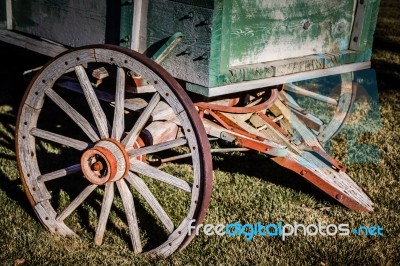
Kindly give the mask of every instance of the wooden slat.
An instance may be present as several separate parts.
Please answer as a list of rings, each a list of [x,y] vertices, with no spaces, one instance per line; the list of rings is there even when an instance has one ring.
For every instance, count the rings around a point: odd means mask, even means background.
[[[105,231],[108,218],[112,204],[114,196],[114,182],[107,182],[105,186],[105,193],[103,198],[101,210],[94,240],[96,245],[101,245],[103,241],[104,233]]]
[[[118,66],[117,74],[116,89],[115,104],[114,117],[113,124],[112,133],[111,137],[119,141],[123,133],[124,129],[124,112],[125,90],[125,73],[123,68],[119,67]]]
[[[145,154],[149,154],[166,150],[181,146],[187,144],[187,140],[184,138],[179,138],[177,139],[165,142],[150,146],[146,146],[142,148],[134,149],[129,150],[128,153],[129,157],[133,158]]]
[[[47,56],[54,57],[67,50],[66,47],[45,41],[34,39],[30,37],[25,36],[19,33],[13,32],[9,30],[0,30],[0,40],[10,44],[18,46]]]
[[[78,206],[82,204],[85,199],[92,193],[97,186],[98,185],[92,184],[88,186],[87,186],[68,206],[68,207],[63,210],[56,218],[57,221],[62,221],[70,215]]]
[[[76,123],[93,142],[95,142],[99,140],[99,138],[92,125],[80,114],[62,98],[53,90],[49,88],[46,92],[46,95],[62,110]]]
[[[42,175],[38,177],[38,182],[45,182],[63,177],[76,173],[80,171],[81,171],[81,166],[80,164],[77,164],[58,170]]]
[[[297,117],[294,113],[290,111],[288,107],[279,100],[276,100],[274,104],[280,109],[285,118],[289,121],[291,126],[300,134],[304,142],[309,146],[315,146],[320,147],[322,148],[318,140],[312,131]]]
[[[126,147],[132,147],[136,139],[140,132],[148,121],[152,112],[159,102],[161,98],[159,94],[160,93],[155,93],[146,108],[142,113],[138,119],[133,127],[125,138],[123,139],[122,144]]]
[[[126,214],[128,223],[129,231],[130,236],[133,248],[135,253],[140,253],[142,252],[142,248],[139,231],[138,223],[137,218],[133,197],[128,187],[123,179],[116,182],[117,186],[121,196],[123,204]]]
[[[109,136],[108,124],[106,116],[102,108],[96,95],[89,79],[83,66],[80,65],[75,67],[75,71],[80,83],[88,103],[91,110],[101,138],[108,138]]]
[[[81,151],[86,149],[92,145],[90,144],[82,141],[67,137],[51,132],[43,130],[36,128],[32,128],[30,132],[31,135],[47,140],[71,147]]]
[[[136,175],[131,172],[126,177],[126,179],[143,197],[147,202],[152,209],[168,231],[170,233],[172,233],[174,229],[174,225],[172,221],[169,217],[153,194],[149,189],[145,182]]]
[[[187,182],[160,170],[135,159],[131,159],[130,170],[146,176],[160,181],[171,185],[191,193],[192,189],[192,186]]]

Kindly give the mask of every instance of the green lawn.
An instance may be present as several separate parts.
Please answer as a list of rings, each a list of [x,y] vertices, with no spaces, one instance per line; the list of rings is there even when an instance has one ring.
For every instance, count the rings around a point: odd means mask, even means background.
[[[375,204],[375,211],[371,213],[352,212],[330,200],[296,175],[276,165],[265,156],[253,152],[218,155],[214,156],[214,184],[211,204],[204,222],[215,224],[236,222],[247,223],[273,223],[277,222],[311,224],[319,222],[326,224],[348,223],[351,227],[379,225],[384,228],[384,237],[350,236],[338,236],[292,237],[284,241],[278,238],[256,236],[249,242],[242,237],[214,236],[199,235],[183,250],[166,259],[156,259],[135,255],[124,242],[112,239],[98,248],[85,234],[81,239],[63,237],[49,233],[38,221],[23,191],[19,177],[15,156],[14,139],[17,110],[26,84],[22,79],[21,71],[41,65],[48,59],[8,45],[0,44],[1,59],[12,54],[14,61],[4,60],[0,63],[0,85],[0,170],[0,265],[9,265],[161,265],[369,265],[399,265],[400,261],[400,145],[400,121],[397,113],[400,109],[400,2],[396,0],[382,0],[374,47],[372,65],[377,72],[381,120],[381,127],[377,132],[359,134],[358,143],[373,146],[380,152],[380,159],[375,163],[350,163],[346,148],[347,136],[343,135],[334,138],[332,153],[347,166],[349,175],[368,192]]]

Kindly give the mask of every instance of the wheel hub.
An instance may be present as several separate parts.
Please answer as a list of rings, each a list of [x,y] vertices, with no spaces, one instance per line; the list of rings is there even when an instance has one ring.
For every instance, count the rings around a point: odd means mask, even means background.
[[[129,169],[129,159],[128,155],[125,150],[120,143],[110,139],[102,140],[99,142],[92,148],[84,152],[81,158],[81,167],[85,177],[87,179],[92,183],[98,185],[102,185],[108,182],[117,181],[124,177],[127,173]]]

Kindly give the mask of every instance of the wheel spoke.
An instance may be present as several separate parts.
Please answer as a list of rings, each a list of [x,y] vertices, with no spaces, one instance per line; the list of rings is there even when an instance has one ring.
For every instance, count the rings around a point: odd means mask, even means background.
[[[70,147],[81,151],[86,149],[92,145],[88,143],[78,140],[64,136],[51,132],[43,130],[36,128],[32,128],[30,132],[31,135],[37,137],[44,139]]]
[[[80,171],[81,171],[81,166],[80,164],[77,164],[58,170],[42,175],[38,177],[38,182],[45,182],[63,177],[76,173]]]
[[[92,184],[92,185],[87,186],[68,206],[68,207],[61,212],[56,218],[56,220],[61,222],[62,221],[70,215],[78,206],[82,204],[85,199],[92,193],[97,186],[97,185]]]
[[[104,232],[105,232],[107,222],[110,211],[114,196],[114,182],[110,182],[105,185],[105,193],[103,199],[101,211],[97,228],[95,238],[95,244],[97,245],[101,245],[103,241]]]
[[[91,110],[101,138],[108,138],[109,136],[108,124],[106,116],[102,108],[96,95],[89,79],[83,66],[80,65],[75,67],[75,71],[81,86],[88,103]]]
[[[62,98],[61,98],[54,90],[50,89],[46,91],[46,95],[68,115],[84,132],[93,142],[95,142],[99,140],[98,134],[95,131],[93,126],[80,114]]]
[[[135,253],[141,253],[142,251],[142,247],[139,233],[139,229],[138,224],[136,212],[135,210],[133,197],[127,185],[124,180],[120,180],[116,182],[116,183],[122,199],[124,208],[126,213],[128,224],[130,236],[134,250]]]
[[[122,144],[126,147],[132,147],[137,137],[149,119],[152,112],[159,102],[160,100],[160,95],[157,93],[155,93],[146,108],[141,114],[137,121],[126,137],[123,139]]]
[[[161,181],[184,190],[188,192],[191,192],[192,188],[190,184],[187,182],[183,180],[164,172],[146,164],[140,161],[135,159],[131,159],[130,169],[131,171],[139,173],[151,178]]]
[[[153,210],[157,216],[166,228],[170,234],[171,233],[172,233],[174,228],[174,224],[173,223],[166,212],[164,210],[153,194],[149,189],[145,182],[136,175],[134,173],[130,172],[126,177],[126,179],[144,198]]]
[[[184,138],[179,138],[177,139],[161,143],[154,145],[136,149],[130,149],[128,152],[129,157],[134,158],[140,156],[144,154],[149,154],[162,151],[173,148],[181,146],[187,144],[187,140]]]
[[[112,135],[111,137],[119,141],[122,135],[124,128],[124,117],[125,85],[125,73],[123,69],[123,68],[118,67],[117,73],[116,90],[115,103],[114,118],[113,122]]]

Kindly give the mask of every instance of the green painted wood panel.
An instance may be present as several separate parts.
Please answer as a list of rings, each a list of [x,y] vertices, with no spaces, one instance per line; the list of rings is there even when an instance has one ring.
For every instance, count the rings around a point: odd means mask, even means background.
[[[227,33],[223,38],[224,46],[229,44],[227,55],[230,67],[263,62],[304,56],[314,54],[320,54],[347,50],[351,32],[355,4],[354,0],[289,0],[285,1],[275,0],[268,1],[256,0],[224,0],[224,22],[223,27]]]
[[[131,45],[132,35],[131,37],[132,31],[133,10],[133,2],[130,2],[125,0],[121,0],[121,6],[120,27],[120,44],[121,46],[129,48]]]
[[[366,60],[370,60],[372,55],[372,50],[373,38],[375,30],[378,17],[378,13],[380,2],[380,0],[365,0],[366,6],[365,18],[363,22],[363,29],[360,36],[358,36],[358,41],[360,42],[360,46],[358,51],[363,51],[366,55]]]
[[[13,29],[23,32],[38,36],[73,47],[89,44],[105,43],[106,21],[106,12],[107,4],[105,0],[101,1],[61,0],[32,0],[28,1],[22,0],[12,0],[13,18]]]

